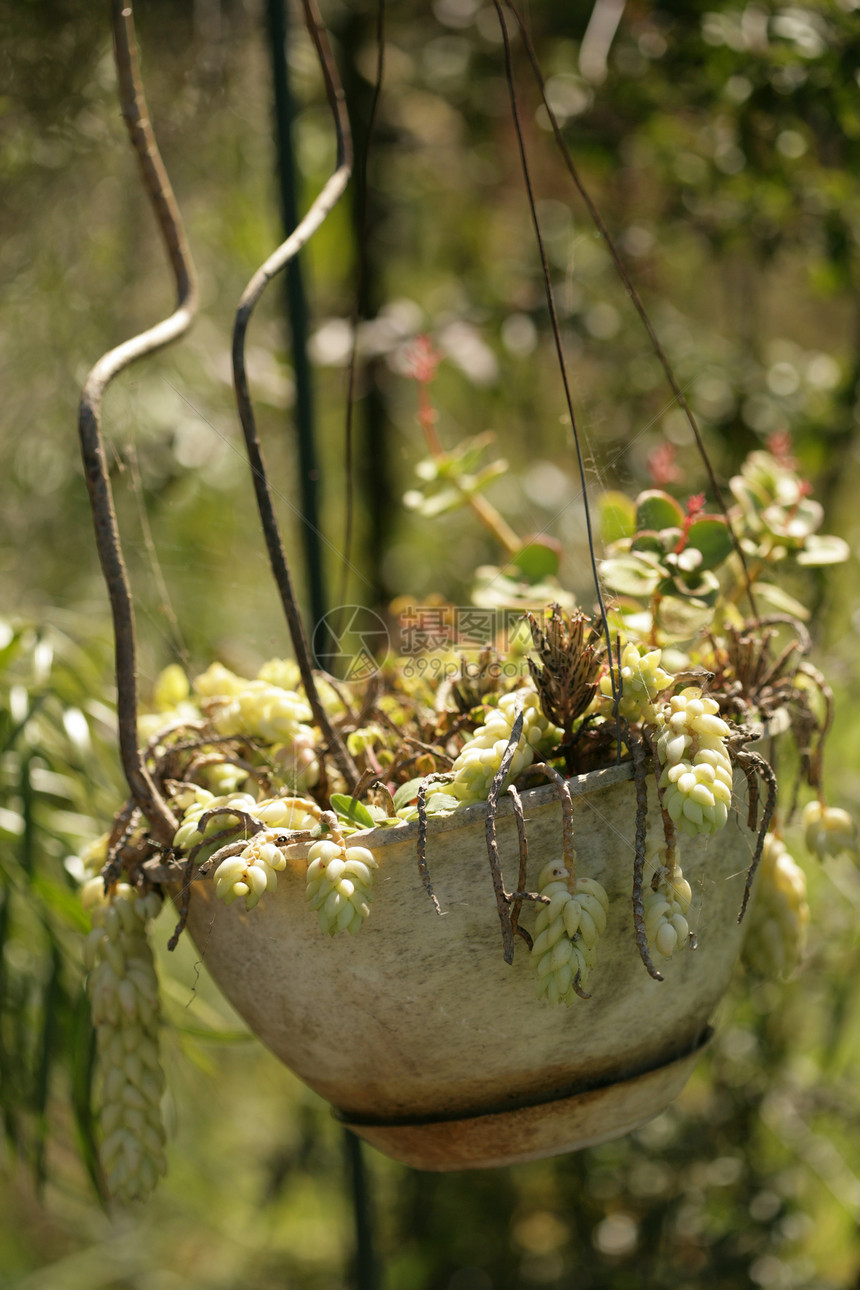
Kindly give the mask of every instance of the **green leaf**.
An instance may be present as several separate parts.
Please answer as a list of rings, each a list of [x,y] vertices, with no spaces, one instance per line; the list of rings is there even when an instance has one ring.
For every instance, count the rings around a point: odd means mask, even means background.
[[[813,534],[807,538],[803,549],[796,556],[798,564],[808,567],[819,567],[827,565],[841,563],[847,560],[850,555],[850,548],[844,540],[835,535]]]
[[[93,1088],[96,1060],[95,1032],[92,1026],[89,1002],[85,992],[81,989],[73,1016],[71,1037],[72,1071],[71,1103],[82,1157],[94,1189],[103,1206],[106,1202],[106,1190],[96,1140],[96,1127],[93,1109]]]
[[[653,530],[644,530],[637,533],[630,546],[631,551],[644,551],[655,555],[660,561],[666,553],[666,546],[659,533]],[[669,532],[680,537],[680,530],[669,530]]]
[[[409,804],[417,795],[418,790],[422,781],[422,777],[414,778],[399,786],[395,792],[393,798],[395,809],[399,809]]]
[[[679,574],[667,580],[660,589],[663,594],[670,596],[674,595],[685,600],[697,601],[702,605],[714,605],[719,595],[720,587],[717,579],[712,572],[696,570],[689,574]]]
[[[647,490],[639,494],[636,500],[636,529],[661,530],[674,527],[681,528],[684,522],[684,513],[678,502],[668,494],[660,490]]]
[[[432,518],[449,512],[467,503],[467,499],[462,490],[456,487],[443,487],[426,495],[417,490],[412,490],[404,495],[404,503],[408,509],[414,510],[424,518]]]
[[[475,581],[472,592],[472,603],[482,608],[542,611],[550,604],[557,603],[564,609],[571,610],[576,606],[573,596],[559,585],[556,579],[550,578],[530,585],[523,577],[513,577],[494,566],[479,566],[475,573]]]
[[[636,510],[634,502],[621,491],[608,491],[599,498],[599,522],[601,541],[607,546],[619,540],[632,537],[636,530]]]
[[[699,570],[711,570],[719,566],[731,553],[734,547],[730,531],[725,520],[716,516],[697,519],[691,524],[687,537],[687,544],[701,552],[703,558]]]
[[[601,562],[600,569],[601,575],[609,587],[617,593],[643,599],[650,598],[660,581],[662,571],[639,557],[630,555],[610,558]]]
[[[508,462],[504,459],[499,459],[489,464],[476,474],[464,476],[457,480],[469,497],[482,490],[489,484],[508,471]]]
[[[362,828],[373,828],[375,823],[366,806],[356,799],[344,794],[332,794],[330,798],[331,806],[341,818],[349,820]]]
[[[673,596],[666,596],[660,602],[657,617],[658,626],[667,635],[678,641],[694,637],[712,622],[714,612],[712,608]]]
[[[765,509],[760,516],[769,531],[778,537],[803,544],[819,527],[823,518],[823,510],[820,504],[809,498],[804,498],[792,506],[784,506],[776,504]]]
[[[754,594],[757,600],[763,602],[769,608],[781,613],[785,613],[802,621],[806,621],[809,617],[809,612],[806,607],[782,589],[772,584],[756,581],[754,585]]]
[[[556,576],[559,569],[562,552],[561,544],[550,538],[541,536],[530,539],[512,558],[512,563],[525,577],[530,584],[538,583],[547,577]]]

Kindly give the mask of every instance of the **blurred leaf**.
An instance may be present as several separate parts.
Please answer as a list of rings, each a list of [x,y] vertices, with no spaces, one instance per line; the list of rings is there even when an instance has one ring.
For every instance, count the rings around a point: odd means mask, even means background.
[[[511,562],[525,577],[530,584],[538,583],[548,577],[555,577],[558,573],[562,552],[561,544],[549,537],[537,537],[529,540],[512,558]]]
[[[684,513],[678,502],[668,494],[660,490],[646,490],[638,495],[636,502],[636,530],[645,529],[658,531],[669,528],[682,528],[684,521]]]
[[[687,543],[702,553],[701,570],[712,570],[722,563],[732,552],[734,545],[727,523],[720,517],[705,517],[692,522],[687,535]]]
[[[71,1036],[71,1102],[81,1155],[96,1194],[104,1206],[106,1195],[95,1134],[96,1128],[92,1104],[92,1094],[96,1060],[96,1036],[91,1021],[90,1005],[85,990],[81,988],[78,994],[72,1019]]]
[[[636,531],[636,508],[634,502],[621,491],[609,491],[601,495],[599,502],[599,524],[601,539],[604,545],[608,546],[619,540],[632,537]]]
[[[417,777],[406,782],[398,787],[394,794],[393,799],[395,807],[398,810],[410,803],[417,795],[418,790],[422,782],[422,777]]]
[[[33,1163],[37,1189],[41,1190],[47,1178],[45,1155],[45,1147],[48,1130],[47,1117],[47,1108],[51,1074],[56,1054],[61,1042],[60,1021],[58,1014],[58,1005],[64,997],[60,984],[61,963],[59,950],[56,944],[52,944],[50,974],[42,994],[42,1029],[36,1073],[33,1106],[35,1123]]]
[[[674,596],[665,596],[660,600],[657,615],[658,625],[667,635],[677,640],[692,638],[709,625],[713,618],[714,611],[712,607]]]
[[[600,574],[610,588],[619,594],[631,596],[641,600],[649,598],[656,589],[661,577],[661,571],[633,555],[607,558],[600,563]]]
[[[796,556],[798,564],[809,567],[819,567],[827,565],[841,563],[849,559],[850,555],[850,548],[847,542],[835,535],[827,535],[811,534],[806,540],[803,548]]]
[[[781,588],[767,582],[755,581],[754,586],[754,592],[756,599],[762,601],[768,607],[780,613],[784,613],[804,621],[810,617],[809,610],[801,603]]]

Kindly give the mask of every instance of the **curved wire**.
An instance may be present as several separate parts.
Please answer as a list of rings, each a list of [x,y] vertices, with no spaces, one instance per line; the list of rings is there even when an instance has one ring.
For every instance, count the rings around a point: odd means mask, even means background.
[[[140,74],[131,0],[111,0],[111,19],[122,114],[140,167],[143,183],[165,244],[177,289],[177,308],[168,318],[109,351],[93,366],[82,389],[78,425],[85,476],[92,510],[98,554],[109,597],[114,626],[120,756],[131,793],[159,842],[171,843],[177,822],[152,780],[138,747],[136,647],[133,601],[121,547],[101,428],[101,405],[107,385],[131,363],[176,340],[188,330],[197,308],[196,276],[177,205],[148,116]]]
[[[319,228],[344,192],[352,172],[352,142],[344,95],[319,13],[313,0],[303,0],[306,23],[317,52],[336,131],[337,149],[335,168],[305,216],[291,234],[267,259],[251,278],[240,300],[234,323],[232,354],[235,397],[246,444],[258,508],[271,568],[281,599],[306,694],[316,722],[350,788],[354,788],[359,778],[357,768],[345,745],[331,724],[318,696],[306,635],[298,608],[264,463],[250,395],[245,362],[246,333],[254,310],[268,284],[297,254]]]

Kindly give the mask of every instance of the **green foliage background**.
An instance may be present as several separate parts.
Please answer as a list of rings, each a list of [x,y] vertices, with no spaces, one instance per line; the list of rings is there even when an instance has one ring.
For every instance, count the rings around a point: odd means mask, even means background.
[[[0,590],[8,624],[0,636],[0,941],[0,1085],[6,1138],[0,1192],[0,1284],[29,1290],[332,1287],[350,1284],[354,1242],[342,1135],[324,1107],[263,1052],[208,984],[189,943],[168,957],[169,914],[159,924],[172,1135],[170,1176],[146,1210],[107,1216],[90,1181],[86,1011],[80,1001],[79,908],[65,860],[101,828],[123,794],[113,745],[110,636],[73,428],[80,383],[99,353],[168,311],[171,291],[116,108],[106,13],[100,7],[17,1],[3,48],[0,155],[4,492]],[[584,81],[577,60],[591,0],[544,0],[529,7],[529,21],[566,135],[654,315],[722,477],[772,432],[788,428],[836,530],[858,551],[860,24],[853,2],[627,4],[602,83]],[[857,872],[846,862],[808,868],[814,917],[806,971],[783,988],[742,978],[723,1007],[713,1048],[676,1106],[634,1136],[584,1153],[511,1169],[440,1177],[407,1171],[368,1151],[380,1284],[386,1290],[505,1290],[509,1287],[852,1287],[860,1285]],[[385,84],[369,162],[365,350],[357,408],[357,535],[345,597],[381,608],[395,592],[464,598],[471,568],[498,555],[467,513],[446,517],[442,534],[397,506],[421,453],[413,389],[400,373],[403,339],[427,329],[449,353],[436,387],[445,444],[492,427],[512,468],[491,495],[521,534],[545,528],[565,545],[564,581],[589,605],[582,513],[514,142],[493,7],[474,0],[390,6]],[[265,25],[253,0],[142,1],[137,16],[151,111],[188,225],[202,282],[202,316],[187,342],[127,373],[106,400],[117,501],[138,608],[144,689],[165,662],[252,664],[288,648],[260,541],[230,393],[231,312],[250,273],[279,240]],[[650,451],[667,440],[677,446],[681,495],[701,488],[701,468],[608,258],[570,189],[517,47],[522,108],[593,486],[641,487]],[[355,216],[344,202],[307,252],[330,601],[342,590],[344,337],[356,291]],[[836,688],[838,717],[829,757],[831,797],[858,811],[857,572],[854,562],[804,587],[821,662]],[[251,327],[251,379],[290,548],[298,554],[291,362],[275,287]],[[289,65],[300,108],[294,136],[305,204],[326,176],[334,146],[310,48],[293,26]],[[325,4],[361,142],[373,87],[375,7],[361,0]]]

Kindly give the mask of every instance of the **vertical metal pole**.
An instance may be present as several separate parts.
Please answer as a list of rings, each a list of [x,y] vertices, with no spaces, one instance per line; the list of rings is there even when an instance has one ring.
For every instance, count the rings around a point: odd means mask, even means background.
[[[291,335],[296,394],[295,413],[298,442],[300,506],[303,518],[302,539],[312,629],[327,612],[320,532],[320,476],[315,444],[312,378],[307,352],[308,314],[300,256],[296,256],[288,265],[284,277],[287,313]],[[284,0],[267,0],[267,16],[275,105],[277,165],[282,219],[286,237],[299,222],[296,169],[292,137],[295,107],[289,84],[287,56],[288,18]]]
[[[372,1215],[371,1200],[366,1167],[362,1152],[362,1142],[347,1128],[344,1132],[345,1147],[348,1161],[352,1193],[355,1233],[355,1290],[376,1290],[375,1260],[373,1245]]]

